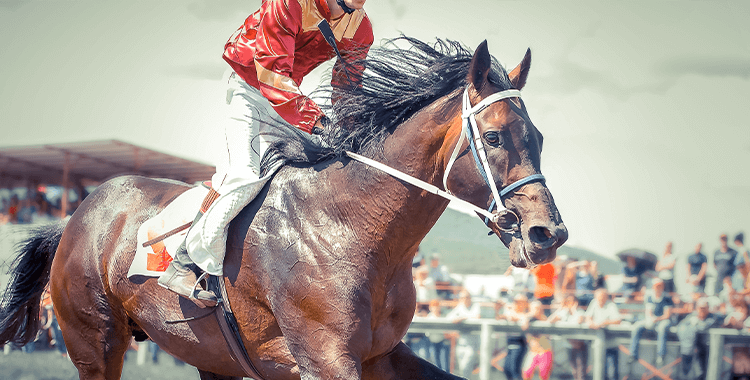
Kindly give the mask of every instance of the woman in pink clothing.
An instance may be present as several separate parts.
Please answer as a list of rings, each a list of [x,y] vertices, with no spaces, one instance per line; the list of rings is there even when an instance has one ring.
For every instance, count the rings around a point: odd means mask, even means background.
[[[526,337],[529,350],[525,358],[522,369],[522,376],[524,380],[530,380],[533,376],[538,367],[539,377],[543,380],[549,380],[553,364],[553,356],[551,343],[547,335],[529,334]],[[530,304],[529,321],[539,320],[544,321],[547,319],[544,313],[541,302],[535,301]]]

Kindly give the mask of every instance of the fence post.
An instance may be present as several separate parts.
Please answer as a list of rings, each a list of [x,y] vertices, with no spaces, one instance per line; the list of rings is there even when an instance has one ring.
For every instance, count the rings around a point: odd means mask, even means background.
[[[606,342],[606,338],[605,329],[600,328],[596,332],[596,336],[593,341],[592,345],[593,356],[592,354],[593,364],[592,376],[593,380],[605,380]]]
[[[719,380],[721,373],[724,344],[724,335],[721,333],[709,330],[709,352],[708,365],[706,377],[706,380]]]
[[[492,339],[491,334],[493,330],[491,324],[485,321],[481,324],[480,339],[479,370],[480,368],[479,376],[480,380],[490,380],[490,371],[492,355]]]

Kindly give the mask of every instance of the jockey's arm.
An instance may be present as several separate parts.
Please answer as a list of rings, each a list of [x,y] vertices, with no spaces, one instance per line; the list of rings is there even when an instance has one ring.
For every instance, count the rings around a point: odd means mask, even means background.
[[[340,53],[346,64],[337,58],[333,68],[331,84],[334,89],[350,86],[359,86],[361,77],[365,69],[364,63],[370,47],[374,41],[374,37],[372,33],[372,29],[369,23],[367,19],[362,23],[367,23],[360,26],[357,30],[352,39],[343,39],[340,44],[341,48]],[[334,104],[339,98],[334,90],[332,101]]]
[[[260,91],[282,118],[289,123],[306,132],[311,133],[314,127],[324,115],[322,111],[314,101],[303,95],[295,81],[291,78],[295,56],[295,42],[297,34],[302,31],[302,14],[298,4],[286,9],[281,1],[274,1],[266,8],[267,14],[262,19],[256,38],[256,44],[255,65],[259,83]]]

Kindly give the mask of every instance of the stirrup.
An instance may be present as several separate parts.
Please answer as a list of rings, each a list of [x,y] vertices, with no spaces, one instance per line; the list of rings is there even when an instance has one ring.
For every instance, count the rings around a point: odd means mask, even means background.
[[[209,301],[196,298],[195,296],[199,291],[203,291],[211,293],[206,286],[206,290],[199,289],[200,283],[202,280],[206,279],[210,276],[207,272],[203,272],[197,279],[195,283],[192,288],[189,298],[195,303],[199,303],[205,306],[203,307],[208,307],[212,308],[217,306],[221,303],[221,299],[217,297],[216,304],[212,305],[205,303]],[[205,282],[208,284],[208,281]]]

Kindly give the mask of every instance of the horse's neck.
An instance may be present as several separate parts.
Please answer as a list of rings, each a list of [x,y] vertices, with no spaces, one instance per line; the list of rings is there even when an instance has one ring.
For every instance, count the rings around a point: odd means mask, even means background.
[[[392,252],[412,253],[446,208],[449,202],[445,199],[403,182],[375,168],[367,168],[367,176],[359,176],[363,181],[351,185],[364,191],[369,202],[366,206],[368,215],[378,215],[381,217],[368,221],[376,225],[374,230],[384,231],[380,244]],[[399,127],[384,141],[383,155],[374,158],[391,167],[442,188],[442,178],[445,162],[443,156],[446,149],[446,134],[450,125],[437,125],[428,112],[421,112]],[[361,165],[346,165],[352,170],[362,170]]]

